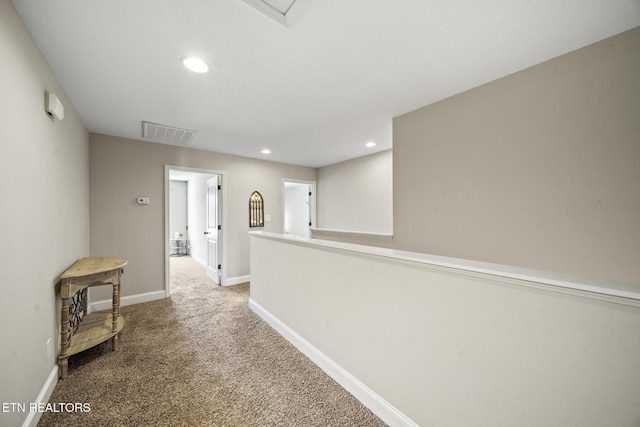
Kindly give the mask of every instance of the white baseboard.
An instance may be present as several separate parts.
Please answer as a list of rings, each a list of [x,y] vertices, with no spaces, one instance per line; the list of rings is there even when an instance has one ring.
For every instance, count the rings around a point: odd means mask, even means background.
[[[250,280],[250,275],[246,275],[244,276],[238,276],[236,277],[223,279],[223,286],[231,286],[251,281]]]
[[[193,254],[190,254],[191,258],[195,261],[200,265],[206,269],[206,265],[207,266],[205,261],[197,256]]]
[[[249,307],[253,311],[304,354],[312,361],[375,414],[390,426],[408,426],[417,427],[418,425],[385,400],[343,368],[337,364],[327,356],[253,300],[249,298]]]
[[[166,294],[164,290],[160,290],[162,291],[157,291],[140,294],[121,297],[120,304],[121,307],[155,300],[165,298]],[[89,314],[95,311],[107,310],[112,308],[112,299],[102,300],[89,303],[88,310]]]
[[[59,368],[57,364],[56,364],[49,375],[34,403],[39,404],[47,404],[56,385],[59,377]],[[22,426],[25,427],[36,427],[43,413],[35,411],[33,412],[30,411],[27,416]]]
[[[251,279],[249,275],[239,276],[231,278],[222,278],[222,286],[231,286],[247,282]],[[198,257],[190,253],[191,258],[204,268],[206,271],[207,267],[206,262]]]

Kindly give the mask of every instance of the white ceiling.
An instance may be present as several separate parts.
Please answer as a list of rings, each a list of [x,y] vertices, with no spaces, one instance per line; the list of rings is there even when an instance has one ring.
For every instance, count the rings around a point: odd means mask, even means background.
[[[190,147],[316,167],[391,148],[391,118],[640,25],[640,0],[297,0],[286,14],[286,25],[251,6],[256,0],[115,0],[103,1],[59,0],[12,0],[64,90],[90,132],[141,140],[142,120],[198,131]],[[182,57],[196,55],[208,62],[210,72],[195,75],[181,66]],[[369,139],[379,144],[371,151],[363,146]],[[272,149],[270,156],[259,153],[264,146]],[[292,2],[269,0],[278,5]]]

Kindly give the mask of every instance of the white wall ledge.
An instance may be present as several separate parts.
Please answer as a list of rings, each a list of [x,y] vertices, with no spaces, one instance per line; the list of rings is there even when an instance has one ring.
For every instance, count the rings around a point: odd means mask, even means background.
[[[341,230],[321,228],[311,228],[312,235],[332,237],[348,236],[350,237],[382,239],[393,239],[393,234],[387,233],[370,232],[360,231],[355,231]]]
[[[563,274],[491,263],[397,250],[385,248],[310,238],[310,239],[273,233],[253,231],[249,235],[262,238],[282,241],[293,244],[309,245],[337,252],[347,252],[361,256],[379,258],[402,264],[408,264],[419,268],[434,269],[445,269],[460,274],[489,276],[494,280],[499,280],[516,285],[538,288],[554,292],[569,294],[627,305],[640,307],[640,284],[575,277]]]

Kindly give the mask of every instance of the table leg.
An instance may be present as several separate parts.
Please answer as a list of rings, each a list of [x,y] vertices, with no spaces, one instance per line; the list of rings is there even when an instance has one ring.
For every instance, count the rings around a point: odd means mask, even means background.
[[[68,358],[67,353],[69,345],[69,307],[68,298],[62,298],[61,319],[61,349],[59,358],[60,362],[61,374],[61,378],[67,378],[68,366]]]
[[[83,312],[83,316],[86,316],[88,311],[88,288],[84,288],[81,292],[82,292],[82,298]]]
[[[117,278],[113,284],[112,309],[112,332],[117,331],[117,327],[119,315],[120,297],[120,280],[119,273]],[[118,333],[112,337],[112,350],[115,351],[118,349]]]

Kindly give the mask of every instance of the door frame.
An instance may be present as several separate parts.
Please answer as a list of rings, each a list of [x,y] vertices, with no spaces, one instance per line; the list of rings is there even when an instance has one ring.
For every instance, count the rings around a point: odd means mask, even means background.
[[[197,174],[203,174],[220,175],[222,184],[221,196],[222,210],[222,216],[221,221],[223,226],[221,231],[222,245],[222,263],[221,285],[225,285],[227,277],[226,275],[227,269],[227,255],[226,234],[227,214],[226,203],[227,193],[224,189],[226,182],[226,172],[217,170],[187,167],[172,165],[165,165],[164,182],[164,201],[165,205],[164,212],[164,269],[165,293],[165,297],[170,297],[170,287],[169,244],[170,234],[169,230],[170,222],[170,182],[170,171],[178,171]]]
[[[309,198],[310,208],[309,206],[310,214],[310,220],[312,224],[309,228],[309,238],[311,238],[311,231],[313,228],[317,228],[316,195],[316,181],[305,180],[284,178],[282,180],[282,233],[285,234],[285,211],[286,207],[285,205],[286,201],[285,199],[286,195],[285,186],[287,182],[291,183],[302,184],[308,184],[311,188],[311,192],[312,194]]]
[[[206,205],[206,223],[207,243],[206,265],[205,269],[208,277],[212,279],[216,284],[222,286],[222,277],[221,273],[222,267],[222,261],[221,256],[222,250],[221,243],[225,243],[222,237],[222,209],[223,205],[221,200],[222,192],[223,179],[222,175],[217,174],[206,181],[207,186]],[[209,221],[211,213],[210,188],[215,185],[215,226],[214,224],[216,258],[215,263],[215,278],[210,275],[210,255],[209,251],[210,247],[210,234],[211,234]]]

